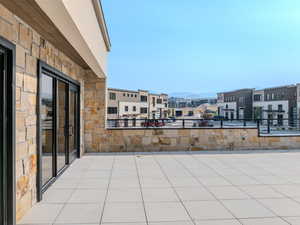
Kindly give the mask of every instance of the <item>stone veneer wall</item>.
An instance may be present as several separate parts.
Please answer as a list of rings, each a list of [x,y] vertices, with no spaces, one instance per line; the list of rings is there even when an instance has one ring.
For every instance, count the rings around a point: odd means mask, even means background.
[[[76,64],[58,49],[50,43],[46,41],[34,30],[0,4],[0,36],[10,41],[16,45],[16,136],[16,182],[17,220],[19,220],[32,206],[36,201],[36,185],[37,163],[37,72],[37,61],[40,59],[81,83],[81,152],[84,151],[83,129],[84,125],[83,119],[84,113],[84,82],[86,71]]]
[[[188,151],[211,150],[245,150],[278,149],[300,149],[300,137],[259,137],[257,129],[155,129],[150,129],[148,130],[107,130],[104,135],[102,135],[100,139],[102,142],[98,151],[103,152],[134,152],[167,151]]]

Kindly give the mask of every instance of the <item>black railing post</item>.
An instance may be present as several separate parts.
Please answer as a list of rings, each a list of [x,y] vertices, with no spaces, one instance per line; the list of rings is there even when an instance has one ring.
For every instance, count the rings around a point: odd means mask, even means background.
[[[220,122],[221,128],[223,128],[223,119],[221,119]]]
[[[243,123],[244,127],[246,127],[247,126],[246,121],[244,118]]]
[[[270,119],[268,119],[267,122],[267,127],[268,125],[267,129],[267,133],[270,134]]]
[[[183,118],[182,123],[183,128],[185,128],[185,118],[184,120]]]
[[[258,118],[257,123],[257,127],[259,134],[260,132],[260,122]]]

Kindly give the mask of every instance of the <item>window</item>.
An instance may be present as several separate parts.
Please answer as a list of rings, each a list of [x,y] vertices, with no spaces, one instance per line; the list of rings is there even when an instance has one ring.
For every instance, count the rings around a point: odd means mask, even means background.
[[[155,97],[152,97],[152,104],[154,108],[155,105]]]
[[[110,92],[109,95],[110,100],[116,100],[116,93]]]
[[[272,111],[272,105],[268,105],[268,111]]]
[[[255,96],[254,94],[254,101],[261,101],[261,95],[260,94],[256,94]]]
[[[283,111],[283,105],[281,104],[279,105],[278,106],[278,111],[281,112]]]
[[[143,107],[141,108],[140,109],[140,113],[144,114],[148,112],[147,108]]]
[[[126,95],[124,92],[123,94],[124,98]]]
[[[117,114],[117,107],[108,107],[107,112],[109,114]]]
[[[130,97],[129,93],[128,95],[127,93],[127,97]]]
[[[141,102],[147,102],[147,96],[141,96]]]
[[[125,112],[128,112],[128,106],[125,106]]]
[[[137,97],[136,93],[135,95],[135,99]]]
[[[136,106],[133,106],[133,110],[135,113],[136,109]]]
[[[165,107],[168,107],[168,105],[169,104],[165,103]]]
[[[157,104],[162,104],[162,99],[157,99]]]
[[[133,94],[131,94],[131,97],[133,97]]]

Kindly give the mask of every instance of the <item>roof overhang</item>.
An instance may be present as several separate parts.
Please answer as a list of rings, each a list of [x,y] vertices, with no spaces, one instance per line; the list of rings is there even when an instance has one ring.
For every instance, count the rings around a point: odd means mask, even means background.
[[[111,47],[101,5],[100,0],[13,0],[0,0],[1,5],[2,4],[28,24],[47,40],[69,57],[76,63],[85,69],[90,69],[99,77],[104,78],[106,77],[107,63],[107,55]]]

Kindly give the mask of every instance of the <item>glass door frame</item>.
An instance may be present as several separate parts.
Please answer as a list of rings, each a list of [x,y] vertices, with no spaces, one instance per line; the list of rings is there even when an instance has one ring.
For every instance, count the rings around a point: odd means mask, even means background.
[[[16,132],[15,127],[16,115],[15,111],[16,107],[15,89],[15,75],[16,61],[15,57],[16,49],[14,44],[1,37],[0,38],[0,47],[1,51],[4,55],[4,65],[3,70],[1,73],[2,79],[0,76],[2,86],[0,90],[2,89],[2,93],[3,97],[0,101],[0,104],[3,106],[1,112],[4,123],[3,122],[1,128],[2,130],[2,152],[0,147],[1,161],[0,176],[2,187],[1,207],[0,206],[2,220],[4,221],[0,221],[4,225],[16,225],[16,208],[15,167],[15,152]]]
[[[69,97],[70,87],[74,86],[78,89],[77,95],[78,101],[77,114],[78,118],[76,122],[78,129],[76,133],[77,143],[77,153],[76,157],[80,159],[80,83],[59,71],[41,60],[38,60],[38,104],[37,108],[38,116],[38,133],[37,137],[38,155],[38,161],[37,166],[38,170],[37,179],[37,200],[41,202],[43,193],[47,190],[68,167],[73,162],[69,160],[69,154],[68,150],[69,146],[69,129],[65,129],[65,142],[66,164],[62,169],[58,170],[57,166],[58,136],[58,117],[57,119],[58,111],[58,90],[57,86],[58,81],[63,81],[66,85],[66,109],[67,113],[66,120],[66,127],[70,126],[69,125]],[[41,85],[41,79],[43,75],[49,76],[54,78],[54,101],[53,112],[55,112],[53,118],[53,150],[52,148],[53,156],[52,164],[53,166],[53,177],[43,186],[42,179],[42,159],[43,155],[42,148],[42,132],[41,107],[42,103],[41,92],[42,83]]]

